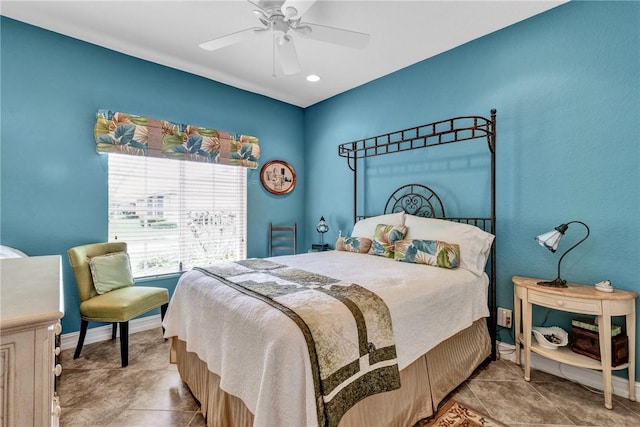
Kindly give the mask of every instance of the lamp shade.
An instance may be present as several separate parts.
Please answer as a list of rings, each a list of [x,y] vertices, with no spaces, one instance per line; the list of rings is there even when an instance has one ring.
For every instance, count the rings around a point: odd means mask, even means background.
[[[321,234],[328,232],[329,228],[323,216],[322,216],[317,226],[316,227],[316,231],[319,233],[323,233]]]
[[[552,252],[555,253],[557,249],[564,234],[568,228],[568,224],[562,224],[554,228],[554,230],[544,233],[536,237],[535,240],[542,246],[548,249]]]
[[[546,248],[555,253],[558,248],[560,242],[562,238],[563,234],[556,230],[554,230],[541,234],[534,239],[542,246]]]

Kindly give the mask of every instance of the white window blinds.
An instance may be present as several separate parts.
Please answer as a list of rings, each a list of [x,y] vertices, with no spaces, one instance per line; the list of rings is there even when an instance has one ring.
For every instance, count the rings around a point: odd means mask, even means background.
[[[109,154],[109,240],[127,242],[134,277],[139,277],[179,272],[197,265],[203,265],[222,260],[237,260],[246,258],[246,168],[217,164],[183,161],[159,158]]]

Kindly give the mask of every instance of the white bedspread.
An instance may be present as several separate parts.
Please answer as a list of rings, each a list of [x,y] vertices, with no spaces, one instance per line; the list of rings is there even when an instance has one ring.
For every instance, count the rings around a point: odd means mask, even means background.
[[[298,327],[283,313],[256,299],[247,296],[197,271],[188,271],[180,279],[165,317],[166,337],[176,336],[187,343],[187,350],[196,353],[208,366],[209,370],[221,376],[221,389],[242,399],[254,416],[256,426],[317,426],[311,369],[305,341]],[[479,277],[463,269],[450,270],[418,264],[404,263],[372,255],[335,251],[322,252],[271,258],[276,262],[358,284],[376,292],[388,305],[392,320],[400,369],[404,368],[442,341],[471,325],[475,320],[489,315],[487,304],[488,276]]]

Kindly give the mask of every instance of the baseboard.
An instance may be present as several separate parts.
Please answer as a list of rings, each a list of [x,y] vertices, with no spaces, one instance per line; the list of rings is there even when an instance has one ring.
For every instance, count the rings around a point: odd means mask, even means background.
[[[161,321],[160,314],[134,319],[129,322],[129,334],[157,328],[161,326]],[[112,333],[112,324],[88,329],[84,341],[84,345],[104,341],[110,340]],[[61,335],[61,342],[60,346],[62,350],[70,349],[76,347],[79,335],[79,332],[72,332],[70,333]]]
[[[585,386],[599,390],[603,390],[603,381],[601,372],[584,368],[577,367],[560,363],[546,358],[532,352],[531,355],[531,367],[547,373],[579,383]],[[616,376],[612,376],[612,384],[613,394],[626,398],[629,398],[629,381],[624,378]],[[516,362],[515,353],[515,345],[497,342],[497,350],[501,359]],[[640,396],[640,384],[636,380],[635,384],[636,396]],[[523,353],[520,358],[523,360]],[[521,361],[522,367],[524,362]]]

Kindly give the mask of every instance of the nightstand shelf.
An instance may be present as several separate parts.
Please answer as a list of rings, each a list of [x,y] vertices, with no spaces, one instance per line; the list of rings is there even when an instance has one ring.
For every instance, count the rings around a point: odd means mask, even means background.
[[[514,276],[512,280],[514,285],[514,313],[516,337],[516,363],[520,364],[521,344],[524,349],[524,380],[530,381],[530,373],[531,351],[549,359],[573,366],[595,370],[601,370],[603,374],[604,404],[606,408],[612,409],[612,371],[628,369],[629,389],[629,400],[635,401],[635,345],[636,325],[635,302],[637,295],[634,291],[616,290],[610,293],[598,291],[592,286],[568,283],[566,288],[547,287],[536,284],[542,279]],[[601,361],[573,352],[569,346],[558,348],[554,350],[542,348],[532,338],[532,308],[533,304],[570,313],[594,315],[598,317]],[[611,321],[612,316],[626,316],[629,362],[612,368]]]
[[[531,341],[531,351],[551,360],[582,368],[597,370],[602,370],[602,366],[601,361],[596,360],[580,354],[573,352],[569,346],[561,347],[553,350],[543,348],[534,340]],[[629,364],[625,363],[610,369],[615,370],[622,370],[628,368]],[[524,338],[522,334],[520,334],[520,343],[524,343]]]

